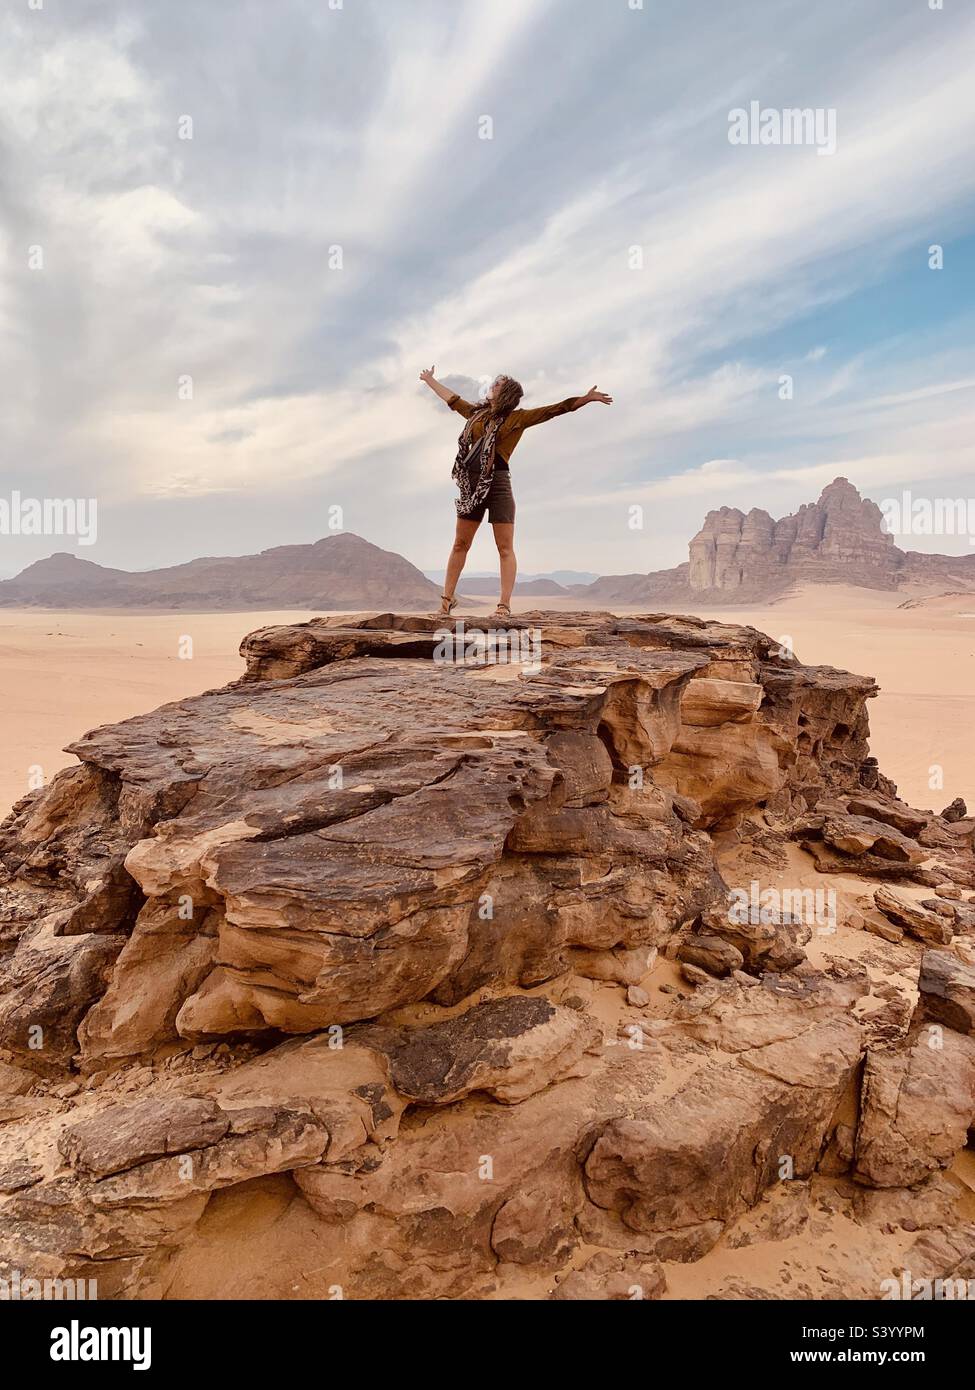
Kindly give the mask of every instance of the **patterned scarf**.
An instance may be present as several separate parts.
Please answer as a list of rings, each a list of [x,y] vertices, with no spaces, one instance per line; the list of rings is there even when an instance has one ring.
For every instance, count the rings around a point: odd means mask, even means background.
[[[504,420],[489,414],[482,436],[472,444],[471,437],[474,422],[489,408],[485,406],[473,413],[466,422],[458,442],[458,450],[451,474],[461,494],[454,501],[458,514],[463,516],[472,512],[486,500],[492,484],[495,462],[495,447],[497,434]]]

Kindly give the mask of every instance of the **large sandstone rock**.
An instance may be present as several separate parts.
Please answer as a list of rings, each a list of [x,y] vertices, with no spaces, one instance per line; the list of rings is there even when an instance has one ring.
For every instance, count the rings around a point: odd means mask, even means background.
[[[354,1031],[355,1042],[381,1050],[388,1059],[391,1083],[399,1095],[411,1101],[442,1106],[478,1090],[506,1103],[516,1103],[545,1088],[557,1077],[572,1070],[600,1035],[591,1020],[570,1010],[555,1007],[546,998],[514,996],[485,1002],[452,1019],[420,1029],[397,1029],[371,1024]]]
[[[292,1233],[267,1264],[275,1279],[305,1250],[316,1280],[360,1298],[480,1297],[512,1284],[539,1297],[658,1297],[664,1286],[657,1261],[697,1262],[725,1234],[740,1245],[781,1224],[761,1216],[766,1194],[821,1170],[896,1190],[943,1168],[964,1141],[969,1038],[953,1031],[939,1066],[914,1055],[915,1039],[970,1023],[965,955],[925,961],[915,1030],[905,1042],[913,1001],[903,980],[922,947],[864,936],[867,952],[893,951],[901,989],[815,944],[802,917],[731,921],[732,844],[763,877],[813,843],[861,878],[924,874],[936,897],[909,908],[962,940],[968,906],[953,890],[975,882],[970,833],[899,804],[868,751],[866,707],[875,683],[828,667],[808,668],[754,629],[663,614],[525,614],[506,636],[447,652],[439,619],[386,614],[268,628],[244,640],[248,677],[233,685],[91,733],[73,746],[82,763],[18,805],[0,829],[0,1272],[98,1278],[100,1296],[164,1297],[240,1230],[240,1213],[284,1205],[261,1239]],[[860,1097],[859,1056],[869,1040],[873,1080]]]
[[[124,935],[91,933],[57,936],[47,927],[25,941],[0,964],[0,1037],[8,1047],[38,1069],[50,1071],[71,1061],[77,1047],[77,1029],[87,1012],[102,994],[111,979],[113,965],[125,943]]]
[[[535,984],[571,965],[583,975],[626,978],[676,927],[700,914],[720,891],[708,839],[686,826],[732,823],[757,804],[805,805],[824,789],[854,788],[866,747],[865,699],[876,689],[870,681],[777,659],[760,633],[684,619],[643,620],[559,614],[525,617],[543,655],[516,679],[495,680],[490,657],[473,666],[429,659],[436,619],[332,620],[266,631],[244,642],[255,680],[92,733],[75,745],[93,804],[82,826],[70,820],[69,772],[15,818],[0,839],[9,879],[1,886],[16,947],[2,966],[10,985],[0,1001],[0,1036],[30,1059],[16,981],[37,976],[32,929],[16,926],[50,901],[51,932],[94,965],[72,975],[75,1006],[69,1014],[55,986],[63,1034],[55,1055],[63,1061],[78,1036],[86,1068],[140,1055],[162,1042],[277,1030],[301,1034],[370,1017],[433,993],[445,1003],[493,981]],[[71,888],[42,892],[36,866],[44,854],[77,862]],[[93,849],[105,859],[92,878]]]
[[[895,798],[882,798],[871,795],[855,795],[847,799],[847,808],[851,815],[864,817],[874,822],[888,823],[908,838],[916,838],[929,822],[930,814],[921,811],[917,811]]]

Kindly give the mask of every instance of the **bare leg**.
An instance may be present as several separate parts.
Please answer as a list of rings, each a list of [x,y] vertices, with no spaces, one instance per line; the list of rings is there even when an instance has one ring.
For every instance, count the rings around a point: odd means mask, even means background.
[[[500,565],[500,603],[509,607],[517,571],[517,563],[513,545],[514,523],[492,523],[496,545],[499,553]]]
[[[470,547],[481,522],[465,520],[458,518],[456,524],[456,530],[454,542],[448,558],[443,593],[449,599],[453,598],[458,580],[463,570]]]

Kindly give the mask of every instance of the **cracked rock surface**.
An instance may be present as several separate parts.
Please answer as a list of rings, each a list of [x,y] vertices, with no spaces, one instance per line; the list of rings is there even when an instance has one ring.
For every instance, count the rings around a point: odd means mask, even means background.
[[[87,734],[71,746],[80,763],[16,806],[0,829],[0,1268],[40,1277],[98,1278],[100,1297],[428,1297],[618,1298],[631,1297],[869,1297],[923,1232],[929,1263],[948,1224],[975,1221],[966,1145],[975,1117],[973,821],[907,808],[869,755],[866,702],[877,690],[870,678],[800,663],[755,629],[668,614],[533,613],[472,643],[470,629],[399,614],[321,619],[252,633],[241,645],[247,673],[235,684]],[[756,1247],[777,1252],[763,1275],[751,1265]],[[860,1256],[844,1254],[847,1228],[858,1233]]]

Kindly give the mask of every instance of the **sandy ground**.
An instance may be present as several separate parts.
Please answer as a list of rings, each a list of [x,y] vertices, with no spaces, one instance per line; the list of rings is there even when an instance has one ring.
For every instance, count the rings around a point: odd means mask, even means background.
[[[304,621],[313,615],[303,611],[187,614],[50,612],[0,609],[0,816],[29,788],[74,761],[62,748],[88,729],[149,710],[160,704],[223,685],[243,672],[237,648],[243,634],[270,623]],[[875,676],[883,692],[871,707],[872,749],[909,803],[937,810],[959,794],[975,806],[975,594],[927,601],[903,609],[904,596],[832,587],[811,591],[762,609],[699,611],[701,616],[751,624],[777,637],[789,636],[802,661],[837,666]],[[579,609],[580,600],[536,599],[516,600],[515,608]],[[943,787],[930,786],[931,768],[942,768]]]

